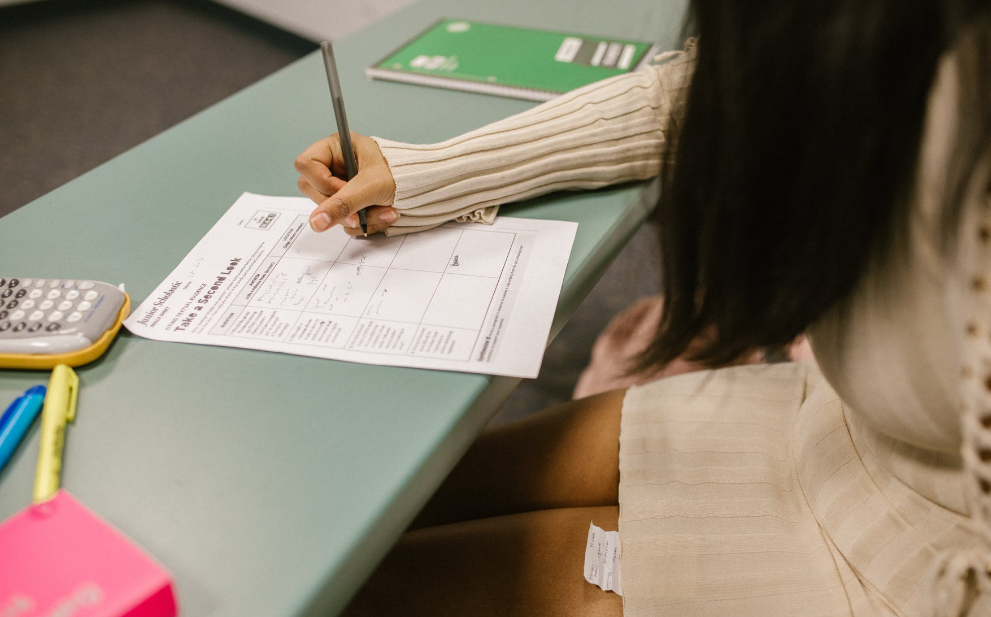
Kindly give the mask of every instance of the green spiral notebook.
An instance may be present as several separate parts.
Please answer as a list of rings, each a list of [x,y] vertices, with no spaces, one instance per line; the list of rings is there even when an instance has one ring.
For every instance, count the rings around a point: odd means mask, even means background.
[[[616,75],[638,70],[658,52],[657,46],[650,43],[473,22],[457,19],[443,19],[374,65],[366,69],[366,77],[540,101],[546,101],[573,89]]]

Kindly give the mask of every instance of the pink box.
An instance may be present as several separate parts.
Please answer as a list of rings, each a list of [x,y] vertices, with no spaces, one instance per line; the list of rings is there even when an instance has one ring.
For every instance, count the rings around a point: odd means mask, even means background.
[[[42,504],[27,507],[0,524],[0,614],[4,617],[29,617],[55,615],[78,617],[173,617],[178,613],[170,576],[140,549],[114,528],[80,503],[64,490],[60,490],[54,498]]]

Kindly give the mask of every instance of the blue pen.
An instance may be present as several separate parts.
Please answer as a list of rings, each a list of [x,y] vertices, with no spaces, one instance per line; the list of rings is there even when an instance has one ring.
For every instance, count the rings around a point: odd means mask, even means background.
[[[41,409],[46,392],[45,386],[35,386],[26,391],[23,395],[14,400],[0,419],[0,471],[6,465]]]

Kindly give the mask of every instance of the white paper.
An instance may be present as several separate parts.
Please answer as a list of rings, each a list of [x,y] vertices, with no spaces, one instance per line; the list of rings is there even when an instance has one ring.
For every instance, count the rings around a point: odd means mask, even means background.
[[[430,231],[389,238],[379,234],[366,238],[351,238],[339,226],[318,235],[307,224],[313,205],[307,198],[261,196],[245,192],[124,324],[135,335],[157,340],[255,349],[366,363],[536,378],[546,344],[578,223],[499,217],[493,225],[451,223]]]
[[[584,576],[586,581],[599,587],[605,591],[613,591],[618,595],[622,596],[620,569],[621,550],[618,531],[606,531],[590,523],[585,553],[584,566]]]

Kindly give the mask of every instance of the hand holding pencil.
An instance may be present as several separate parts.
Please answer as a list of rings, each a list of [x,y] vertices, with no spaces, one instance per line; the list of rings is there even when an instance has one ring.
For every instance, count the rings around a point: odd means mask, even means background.
[[[297,184],[299,190],[318,205],[309,217],[311,228],[318,233],[340,223],[349,235],[362,235],[357,213],[362,210],[366,212],[368,234],[383,231],[399,218],[398,211],[391,207],[395,196],[395,182],[377,144],[370,138],[352,133],[352,139],[358,164],[359,172],[349,181],[345,180],[346,173],[341,152],[339,135],[336,133],[309,146],[295,161],[295,167],[300,175]]]
[[[388,207],[394,203],[395,183],[384,157],[374,140],[349,132],[339,79],[330,43],[324,41],[321,45],[338,130],[335,134],[310,146],[296,159],[295,166],[300,175],[297,184],[300,190],[319,206],[310,215],[310,224],[313,231],[321,232],[336,224],[343,224],[346,232],[352,235],[373,233],[383,230],[398,219],[398,211]]]

